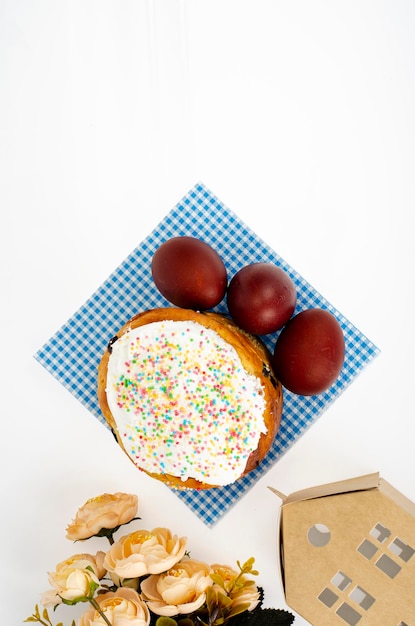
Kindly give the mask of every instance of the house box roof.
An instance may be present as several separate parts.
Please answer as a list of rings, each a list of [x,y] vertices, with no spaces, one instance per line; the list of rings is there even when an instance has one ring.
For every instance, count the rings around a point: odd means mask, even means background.
[[[315,626],[415,626],[415,505],[376,473],[308,489],[286,496],[272,489],[282,500],[279,522],[279,537],[281,577],[287,605]]]

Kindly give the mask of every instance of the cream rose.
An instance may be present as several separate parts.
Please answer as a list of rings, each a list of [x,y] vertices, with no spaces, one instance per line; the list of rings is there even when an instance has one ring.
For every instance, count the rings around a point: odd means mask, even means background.
[[[103,560],[103,553],[99,552],[96,557],[89,554],[77,554],[59,563],[54,572],[49,572],[48,577],[49,582],[55,591],[56,600],[60,598],[63,602],[70,603],[74,603],[85,600],[93,595],[95,589],[99,587],[99,581],[106,571],[101,564]],[[53,600],[53,592],[48,592],[42,596],[42,601],[49,605],[60,603]]]
[[[156,575],[151,575],[143,581],[141,587],[143,595],[151,611],[160,616],[173,616],[181,614],[189,614],[201,607],[206,599],[206,589],[213,584],[210,574],[210,567],[205,563],[190,559],[176,564],[166,572]]]
[[[224,588],[232,602],[232,608],[244,604],[248,605],[246,610],[251,611],[257,606],[260,600],[260,593],[254,581],[241,574],[227,565],[213,564],[211,567],[212,574],[220,577],[223,583]]]
[[[138,497],[134,495],[117,492],[113,494],[106,493],[94,498],[89,499],[78,511],[74,520],[67,527],[67,532],[66,537],[71,540],[84,540],[94,536],[104,529],[114,530],[120,526],[129,522],[135,518],[138,507]]]
[[[150,616],[149,609],[136,591],[126,588],[121,588],[114,592],[109,592],[96,597],[96,601],[108,620],[112,626],[148,626],[150,622]],[[78,626],[108,626],[96,608],[91,607],[78,619]]]
[[[139,530],[122,537],[111,546],[104,559],[104,565],[107,570],[122,579],[131,578],[137,578],[149,574],[156,574],[166,571],[180,560],[185,554],[187,538],[174,535],[167,528],[156,528],[150,531],[146,530]]]

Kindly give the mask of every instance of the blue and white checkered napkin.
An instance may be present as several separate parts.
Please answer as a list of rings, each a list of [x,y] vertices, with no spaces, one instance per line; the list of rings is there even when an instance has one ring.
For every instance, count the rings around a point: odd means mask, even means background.
[[[49,340],[34,356],[37,360],[105,425],[97,400],[97,367],[108,341],[128,319],[139,311],[169,304],[157,291],[151,277],[151,262],[153,254],[162,242],[174,236],[185,235],[197,237],[212,245],[223,259],[230,278],[244,265],[256,262],[272,262],[281,267],[290,275],[297,288],[297,312],[307,308],[318,307],[327,308],[338,318],[345,336],[346,354],[344,367],[336,383],[326,393],[309,397],[298,396],[285,390],[282,422],[273,447],[259,468],[230,486],[197,492],[192,490],[174,492],[209,526],[213,526],[233,504],[237,502],[306,430],[355,378],[365,365],[379,353],[378,349],[306,281],[202,184],[196,184],[144,241],[133,251],[84,304]],[[265,342],[272,352],[276,337],[265,337]],[[225,300],[214,310],[227,312]]]

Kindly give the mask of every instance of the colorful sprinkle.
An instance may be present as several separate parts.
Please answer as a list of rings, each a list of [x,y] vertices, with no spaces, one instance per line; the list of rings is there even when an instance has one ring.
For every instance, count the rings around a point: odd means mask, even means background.
[[[236,351],[214,331],[194,322],[169,322],[154,322],[130,331],[119,338],[115,343],[109,360],[107,386],[108,402],[118,428],[124,439],[124,445],[138,467],[154,473],[167,473],[186,479],[191,477],[209,484],[222,485],[233,483],[244,471],[249,454],[256,449],[261,432],[266,432],[263,417],[265,402],[260,380],[245,371]]]

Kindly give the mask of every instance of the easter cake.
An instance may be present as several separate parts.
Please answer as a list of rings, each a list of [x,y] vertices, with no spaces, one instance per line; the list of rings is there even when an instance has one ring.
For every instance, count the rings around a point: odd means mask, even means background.
[[[169,307],[148,310],[138,314],[126,323],[109,342],[98,367],[98,398],[103,415],[122,449],[139,469],[176,489],[205,489],[231,484],[257,467],[269,451],[279,427],[282,410],[282,388],[272,371],[270,354],[258,338],[245,332],[226,316],[212,312],[200,312],[188,309]]]

